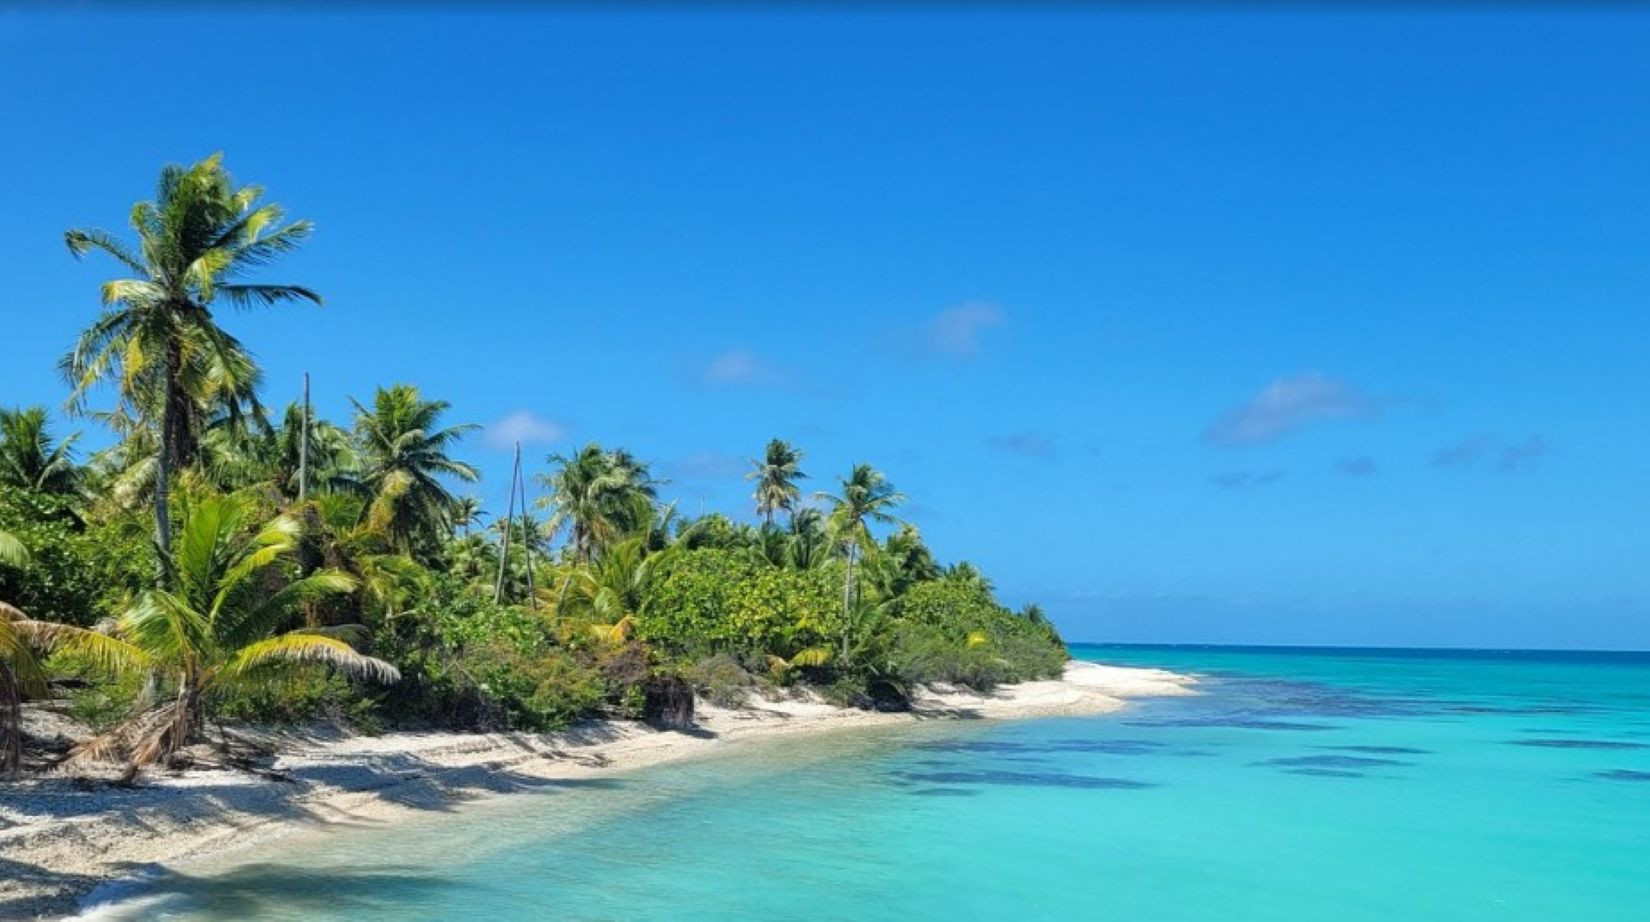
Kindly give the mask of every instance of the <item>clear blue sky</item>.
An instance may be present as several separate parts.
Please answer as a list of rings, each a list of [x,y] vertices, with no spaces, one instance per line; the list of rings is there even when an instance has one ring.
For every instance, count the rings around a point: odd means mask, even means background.
[[[877,464],[912,498],[908,513],[943,558],[976,560],[1011,602],[1042,601],[1071,638],[1136,641],[1650,648],[1650,16],[1629,11],[1580,15],[1190,10],[1172,14],[919,8],[896,16],[803,7],[783,14],[625,12],[607,17],[510,5],[481,15],[386,10],[220,15],[184,8],[115,17],[0,11],[0,214],[5,271],[3,403],[61,403],[54,362],[92,315],[109,262],[75,263],[60,241],[67,226],[123,224],[161,165],[224,150],[229,169],[319,226],[311,245],[267,277],[320,289],[327,307],[226,317],[262,360],[270,403],[295,398],[302,371],[313,372],[319,408],[338,418],[378,383],[413,382],[492,432],[465,445],[494,504],[508,483],[507,431],[528,436],[531,460],[588,440],[624,445],[655,461],[684,507],[748,514],[743,460],[776,434],[802,445],[817,488],[859,459]]]

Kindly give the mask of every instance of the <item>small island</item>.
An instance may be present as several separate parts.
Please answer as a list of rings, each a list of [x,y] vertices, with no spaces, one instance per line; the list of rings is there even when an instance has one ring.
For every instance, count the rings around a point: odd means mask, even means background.
[[[969,563],[944,564],[899,513],[904,498],[877,468],[864,463],[810,491],[803,450],[776,437],[750,459],[753,525],[717,513],[689,516],[659,498],[665,482],[628,450],[591,444],[533,462],[517,448],[507,508],[489,510],[462,489],[480,476],[452,452],[475,426],[452,421],[449,404],[400,382],[352,400],[353,418],[330,421],[315,413],[309,396],[272,410],[254,353],[219,320],[225,308],[314,309],[320,292],[265,279],[312,232],[212,158],[162,170],[155,198],[132,207],[129,233],[71,229],[67,250],[113,268],[81,336],[61,359],[68,411],[107,430],[107,445],[82,457],[79,433],[57,437],[44,407],[0,408],[0,828],[7,869],[0,900],[5,916],[67,913],[97,883],[287,825],[396,811],[698,754],[720,742],[929,717],[1012,717],[1105,712],[1127,696],[1182,693],[1188,681],[1166,672],[1072,663],[1058,632],[1035,604],[1014,612],[997,602],[990,579]]]

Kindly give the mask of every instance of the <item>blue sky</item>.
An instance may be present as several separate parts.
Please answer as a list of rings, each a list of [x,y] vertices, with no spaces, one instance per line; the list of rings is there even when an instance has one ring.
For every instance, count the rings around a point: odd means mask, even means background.
[[[453,419],[490,424],[464,450],[488,475],[479,492],[495,503],[506,494],[509,433],[526,437],[531,459],[590,440],[624,445],[657,463],[683,507],[749,514],[743,460],[776,434],[801,444],[817,488],[859,459],[877,464],[912,498],[908,513],[943,558],[981,564],[1009,602],[1042,601],[1071,638],[1120,641],[1650,647],[1650,181],[1650,16],[1629,11],[1580,14],[1248,11],[910,10],[587,14],[507,5],[480,15],[384,10],[216,16],[191,8],[99,16],[0,11],[1,248],[8,260],[2,403],[61,403],[54,362],[96,310],[96,287],[115,267],[68,256],[60,233],[81,224],[119,228],[162,164],[224,150],[229,168],[319,227],[309,247],[268,276],[320,289],[328,306],[226,317],[262,360],[270,402],[290,400],[308,369],[321,411],[339,417],[377,384],[408,381],[454,404]]]

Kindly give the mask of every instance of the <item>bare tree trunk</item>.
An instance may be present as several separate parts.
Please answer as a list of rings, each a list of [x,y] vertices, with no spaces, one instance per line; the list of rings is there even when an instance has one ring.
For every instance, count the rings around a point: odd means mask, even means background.
[[[844,621],[842,639],[842,659],[844,666],[849,663],[849,627],[851,623],[852,603],[852,580],[856,549],[850,542],[847,549],[847,564],[845,572],[844,595]]]
[[[504,529],[499,568],[496,582],[494,603],[498,604],[502,599],[508,553],[510,546],[510,527],[513,519],[517,492],[517,478],[520,468],[520,442],[516,444],[515,465],[513,469],[506,519],[503,524]]]
[[[307,371],[303,378],[302,429],[300,434],[298,484],[297,498],[300,503],[305,502],[307,495],[308,463],[308,455],[310,428],[310,379]]]
[[[529,531],[525,477],[521,468],[520,451],[520,442],[516,447],[515,472],[513,476],[519,485],[522,514],[521,519],[523,530],[523,538],[522,542],[526,564],[526,578],[529,606],[531,610],[537,611],[535,575],[533,569],[533,536]]]

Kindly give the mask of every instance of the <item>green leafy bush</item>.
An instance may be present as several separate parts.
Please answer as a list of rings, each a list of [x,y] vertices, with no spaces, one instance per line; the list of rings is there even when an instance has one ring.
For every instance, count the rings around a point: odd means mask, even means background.
[[[830,568],[802,571],[776,568],[747,552],[716,549],[703,549],[677,554],[662,562],[637,621],[638,635],[652,645],[684,658],[697,659],[723,653],[739,656],[770,654],[789,659],[802,649],[829,644],[841,631],[840,571]]]
[[[626,661],[624,649],[582,650],[560,645],[545,613],[494,603],[455,581],[438,578],[431,601],[416,612],[389,618],[377,633],[382,645],[375,652],[400,666],[404,678],[383,695],[385,711],[396,716],[455,728],[553,730],[599,712],[605,703],[625,704],[626,692],[637,676],[633,655]]]
[[[122,516],[108,522],[85,523],[68,498],[22,490],[0,489],[0,529],[12,533],[30,552],[29,566],[22,568],[0,566],[0,597],[37,618],[86,627],[117,610],[126,593],[146,584],[154,575],[154,549],[145,523],[135,516]]]
[[[1058,676],[1069,656],[1059,638],[1047,626],[1018,615],[996,603],[984,587],[973,581],[942,579],[913,585],[895,604],[886,656],[892,671],[907,683],[955,683],[983,690],[995,685]]]

